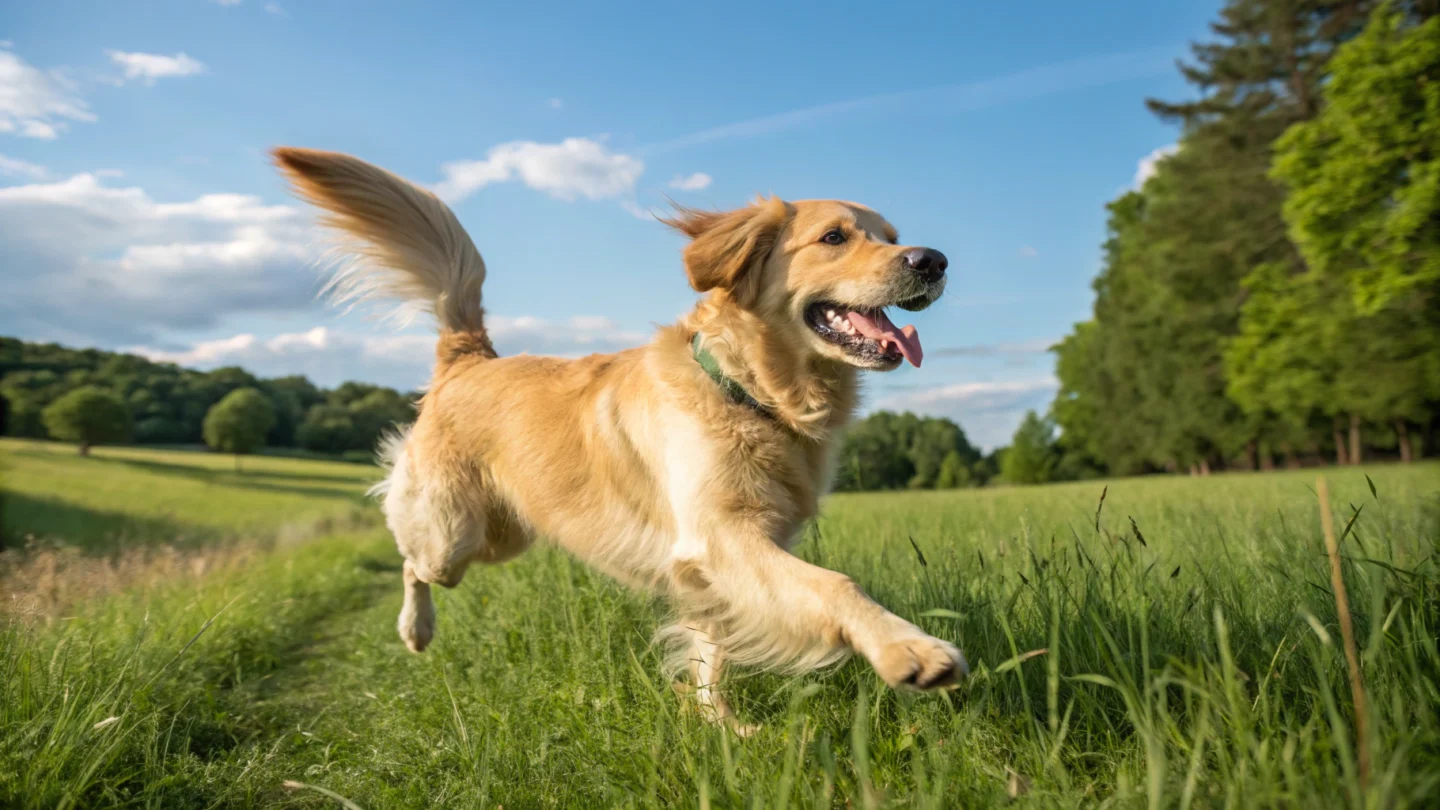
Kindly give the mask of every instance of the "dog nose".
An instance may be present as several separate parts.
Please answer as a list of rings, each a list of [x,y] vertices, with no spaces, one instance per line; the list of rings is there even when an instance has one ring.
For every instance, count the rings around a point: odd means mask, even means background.
[[[944,274],[949,264],[943,253],[929,248],[915,248],[907,251],[903,254],[903,259],[907,268],[917,274],[924,281],[929,283],[939,280]]]

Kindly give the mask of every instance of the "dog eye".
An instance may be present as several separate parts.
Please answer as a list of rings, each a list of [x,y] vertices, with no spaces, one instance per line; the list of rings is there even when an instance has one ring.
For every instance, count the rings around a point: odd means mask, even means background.
[[[838,245],[843,244],[846,240],[845,234],[839,229],[832,229],[824,234],[821,238],[820,242],[831,245]]]

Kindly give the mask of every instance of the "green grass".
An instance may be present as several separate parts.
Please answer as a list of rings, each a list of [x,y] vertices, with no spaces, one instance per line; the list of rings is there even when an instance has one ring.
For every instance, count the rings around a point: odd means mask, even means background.
[[[383,530],[365,530],[277,547],[201,577],[159,582],[95,600],[64,618],[11,620],[0,636],[0,806],[336,806],[322,791],[282,786],[288,780],[339,794],[363,807],[993,806],[1076,807],[1427,807],[1440,800],[1440,465],[1326,471],[1343,540],[1344,566],[1369,702],[1370,773],[1363,793],[1357,771],[1351,699],[1311,472],[1125,480],[1027,489],[834,496],[799,553],[852,575],[887,606],[963,646],[976,673],[961,689],[937,697],[888,692],[861,661],[800,679],[736,672],[731,684],[740,713],[764,729],[745,741],[705,724],[669,688],[648,638],[665,616],[663,604],[618,587],[557,551],[543,548],[504,566],[473,569],[460,589],[439,592],[439,638],[424,656],[409,655],[393,631],[400,598],[398,557]],[[256,458],[254,476],[229,474],[227,457],[109,450],[107,458],[55,460],[6,443],[4,491],[59,502],[102,527],[81,533],[95,543],[111,520],[164,518],[163,530],[271,531],[302,513],[314,521],[350,511],[369,471],[348,465]],[[51,470],[49,483],[17,482],[16,469]]]
[[[354,509],[366,508],[363,490],[379,475],[373,467],[333,462],[304,461],[261,456],[243,458],[241,473],[230,455],[129,448],[94,448],[89,458],[79,457],[73,445],[0,438],[0,471],[6,507],[0,517],[0,537],[8,546],[23,543],[26,534],[102,553],[124,545],[201,543],[301,526]]]

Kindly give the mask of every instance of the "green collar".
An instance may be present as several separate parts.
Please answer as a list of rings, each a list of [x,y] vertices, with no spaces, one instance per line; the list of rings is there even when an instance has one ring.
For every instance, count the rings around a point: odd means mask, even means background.
[[[703,347],[701,334],[697,332],[694,336],[691,343],[694,358],[711,379],[715,382],[730,401],[751,408],[764,417],[774,420],[776,415],[769,409],[762,405],[738,382],[724,373],[713,355]]]

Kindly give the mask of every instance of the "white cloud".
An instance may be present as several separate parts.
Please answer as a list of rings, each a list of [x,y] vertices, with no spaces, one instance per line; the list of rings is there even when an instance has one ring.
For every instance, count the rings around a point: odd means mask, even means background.
[[[205,65],[183,53],[178,53],[173,56],[135,52],[125,52],[107,49],[106,53],[114,63],[123,68],[123,77],[125,81],[140,80],[147,85],[153,85],[157,79],[195,75],[206,71]]]
[[[560,110],[563,106],[563,100],[557,97],[553,97],[548,100],[548,105],[551,109]]]
[[[124,349],[159,362],[170,362],[189,367],[210,368],[239,364],[262,377],[300,373],[325,386],[351,379],[365,380],[412,390],[425,384],[433,366],[435,334],[368,335],[318,326],[303,332],[286,333],[263,339],[249,333],[200,342],[181,350],[159,350],[140,345]],[[606,317],[577,316],[566,321],[548,321],[528,316],[511,317],[490,315],[486,323],[501,355],[525,353],[574,357],[597,352],[608,352],[644,343],[648,335],[622,330]]]
[[[72,121],[93,122],[96,118],[84,101],[75,94],[73,86],[56,71],[43,71],[33,66],[9,50],[0,50],[0,133],[9,133],[31,138],[48,140],[53,139]]]
[[[445,179],[433,187],[436,194],[450,202],[456,202],[491,184],[518,179],[529,187],[564,201],[573,201],[581,197],[591,200],[610,199],[633,193],[636,182],[644,170],[644,163],[635,157],[610,151],[599,141],[576,137],[554,144],[519,141],[502,144],[490,149],[485,159],[452,162],[441,166]]]
[[[0,176],[11,177],[16,176],[36,179],[44,177],[48,171],[43,166],[0,154]]]
[[[278,3],[272,2],[268,2],[263,7],[266,12],[272,15],[279,16],[285,16],[285,11]]]
[[[235,6],[240,4],[243,0],[210,0],[218,5],[227,6]]]
[[[697,172],[688,176],[676,175],[669,183],[669,188],[688,191],[702,190],[710,186],[712,182],[712,177],[704,172]]]
[[[1132,181],[1132,188],[1138,190],[1142,188],[1146,181],[1152,177],[1158,169],[1158,165],[1161,160],[1174,154],[1178,151],[1178,144],[1171,144],[1156,148],[1138,161],[1136,172]]]
[[[826,118],[920,108],[937,108],[950,111],[983,109],[1018,100],[1037,98],[1116,83],[1172,71],[1176,44],[1147,49],[1094,56],[1034,66],[1009,74],[952,85],[900,91],[878,95],[834,101],[722,125],[680,136],[648,146],[641,152],[649,154],[686,148],[714,141],[755,137],[809,125]]]
[[[1032,246],[1027,245],[1021,247],[1018,252],[1018,255],[1023,258],[1033,258],[1038,257],[1039,253],[1037,249]]]
[[[1027,410],[1045,411],[1059,384],[1053,376],[1048,376],[1006,381],[962,383],[896,393],[882,398],[874,406],[873,410],[912,411],[923,414],[948,417],[960,424],[972,442],[987,450],[1008,444]]]
[[[319,277],[308,267],[319,253],[309,222],[297,209],[284,205],[268,205],[255,196],[232,194],[210,194],[179,202],[156,202],[142,188],[115,186],[95,174],[82,174],[61,180],[0,188],[0,286],[10,292],[0,298],[0,319],[9,329],[39,338],[94,343],[151,341],[160,329],[208,327],[230,312],[303,309],[313,306]]]

